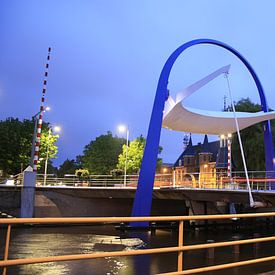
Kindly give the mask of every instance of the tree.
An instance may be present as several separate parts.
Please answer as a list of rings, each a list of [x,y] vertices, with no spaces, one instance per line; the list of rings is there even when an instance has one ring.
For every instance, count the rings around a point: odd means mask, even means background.
[[[79,167],[76,162],[76,161],[72,159],[72,160],[67,159],[62,163],[64,164],[60,165],[58,172],[58,176],[60,177],[64,177],[65,174],[75,174],[75,172]]]
[[[56,158],[58,150],[56,143],[59,137],[59,135],[58,134],[54,135],[49,129],[45,129],[44,132],[42,129],[40,144],[39,153],[38,172],[40,173],[44,173],[45,163],[47,156],[47,150],[48,152],[48,168],[54,168],[52,167],[51,159],[52,159]],[[51,169],[47,171],[50,173],[53,169]],[[48,124],[47,127],[49,127]]]
[[[75,162],[78,167],[79,168],[83,168],[83,155],[77,155],[76,158]]]
[[[131,174],[139,172],[143,156],[146,141],[144,137],[140,136],[131,142],[128,148],[127,163],[127,173]],[[126,145],[123,145],[123,150],[121,154],[119,155],[117,168],[123,170],[125,169],[125,165],[126,155],[127,148]],[[161,166],[162,160],[158,158],[157,167]],[[161,153],[163,147],[159,147],[159,153]]]
[[[4,175],[8,174],[12,174],[19,173],[22,166],[28,163],[28,157],[30,157],[31,151],[31,139],[30,130],[33,129],[31,121],[25,121],[23,123],[17,119],[12,118],[8,118],[4,121],[0,121],[0,169],[3,171]],[[20,164],[23,163],[23,165]]]
[[[263,131],[261,123],[256,124],[240,131],[242,143],[243,145],[245,157],[246,159],[247,169],[251,171],[261,171],[265,170],[265,165],[264,142]],[[241,155],[240,151],[240,147],[238,139],[237,134],[234,134],[232,141],[232,154],[234,165],[234,170],[239,171],[243,171],[244,169]],[[258,104],[252,103],[249,98],[244,98],[246,99],[242,99],[235,104],[236,111],[245,112],[256,112],[261,111],[261,106]],[[272,121],[272,125],[273,139],[274,137],[274,132],[275,126]]]
[[[6,120],[0,121],[0,170],[2,170],[4,175],[12,174],[16,174],[20,172],[22,168],[26,168],[30,161],[32,145],[34,125],[34,120],[26,120],[21,121],[17,118],[7,118]],[[44,137],[47,132],[48,127],[48,123],[43,123],[41,141],[41,147],[40,153],[45,156],[45,147],[42,146],[45,140]],[[51,155],[51,157],[54,157],[57,151],[57,147]],[[54,144],[51,138],[50,149]]]
[[[83,156],[79,158],[84,168],[89,170],[90,174],[109,174],[112,169],[116,168],[118,157],[122,150],[122,146],[125,142],[125,139],[116,137],[115,138],[110,131],[105,135],[101,135],[84,147]]]

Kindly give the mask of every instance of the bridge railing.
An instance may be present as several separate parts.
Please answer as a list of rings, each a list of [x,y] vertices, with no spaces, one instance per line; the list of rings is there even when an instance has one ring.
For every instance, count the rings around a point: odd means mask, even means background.
[[[111,175],[90,175],[89,177],[85,178],[79,178],[73,175],[71,175],[61,178],[49,175],[47,178],[46,185],[58,186],[62,185],[80,187],[88,187],[86,186],[95,187],[123,187],[124,185],[124,176],[117,176],[115,177]],[[126,180],[126,186],[132,187],[136,187],[138,179],[138,175],[127,175]],[[39,186],[43,185],[44,179],[44,175],[42,174],[38,174],[37,177],[37,185]]]
[[[226,172],[208,173],[209,172],[199,173],[176,173],[174,176],[173,187],[188,188],[211,189],[218,189],[241,190],[247,190],[247,183],[244,171],[231,172],[231,176],[228,176]],[[271,185],[275,180],[274,176],[274,172],[258,171],[248,171],[250,186],[252,190],[271,190]]]
[[[167,174],[156,174],[155,177],[154,188],[182,188],[205,189],[217,189],[240,190],[247,190],[247,184],[244,171],[232,172],[231,177],[228,177],[227,173],[223,172],[211,173],[178,173],[174,172]],[[54,175],[48,174],[46,184],[48,186],[60,186],[83,187],[125,187],[124,175],[119,176],[105,175],[91,175],[86,178],[79,178],[74,175],[69,175],[62,178],[57,177]],[[273,172],[259,171],[248,171],[251,190],[270,190],[272,184],[275,184],[275,177],[272,177]],[[138,175],[126,175],[126,187],[132,188],[136,188],[138,180]],[[9,178],[6,182],[17,185],[21,185],[23,181],[23,174],[21,173]],[[37,174],[37,186],[44,186],[44,174]]]
[[[8,178],[6,177],[1,177],[0,182],[0,184],[13,185],[22,185],[23,181],[23,173],[17,173],[19,174],[9,176]]]
[[[192,220],[206,220],[237,219],[251,218],[274,217],[275,213],[259,213],[255,214],[215,215],[189,216],[154,217],[114,217],[110,218],[106,217],[98,218],[28,218],[0,219],[0,225],[7,225],[6,242],[4,252],[4,258],[0,262],[0,267],[3,267],[3,275],[5,275],[9,266],[52,262],[95,259],[109,257],[116,257],[142,255],[177,252],[177,268],[175,272],[163,273],[162,274],[170,275],[175,274],[193,274],[210,271],[220,270],[271,261],[275,261],[275,256],[273,255],[267,257],[250,259],[245,261],[240,261],[184,270],[183,261],[183,254],[185,251],[230,246],[237,246],[239,245],[275,241],[275,236],[230,241],[198,244],[192,245],[185,245],[183,236],[184,232],[184,222]],[[104,252],[88,253],[69,255],[49,255],[45,257],[39,257],[12,259],[9,259],[10,238],[12,226],[21,224],[41,224],[45,225],[50,224],[62,224],[62,226],[72,224],[79,224],[108,223],[115,224],[113,223],[145,222],[178,222],[178,242],[177,246],[160,248],[114,251],[116,252]]]

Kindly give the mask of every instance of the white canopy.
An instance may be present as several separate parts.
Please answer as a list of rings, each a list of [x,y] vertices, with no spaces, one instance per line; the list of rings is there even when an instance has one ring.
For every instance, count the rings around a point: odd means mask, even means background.
[[[165,104],[163,123],[162,126],[171,130],[196,133],[218,135],[232,133],[236,132],[236,127],[233,112],[224,112],[203,110],[186,107],[183,104],[183,100],[199,89],[218,76],[223,73],[229,73],[230,65],[227,66],[223,67],[188,87],[183,91],[177,94],[176,101],[170,96],[169,97]],[[236,112],[236,115],[240,130],[263,121],[275,118],[275,111],[265,113],[261,111],[256,113],[240,112]]]

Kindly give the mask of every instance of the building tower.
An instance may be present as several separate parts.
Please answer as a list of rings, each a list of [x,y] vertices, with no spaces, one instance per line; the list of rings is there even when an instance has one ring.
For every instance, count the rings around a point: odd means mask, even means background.
[[[215,184],[215,167],[214,163],[211,163],[212,158],[212,154],[209,147],[209,144],[207,134],[206,136],[205,134],[201,152],[199,154],[199,164],[200,180],[200,184],[202,184],[205,186],[213,187],[213,184]]]

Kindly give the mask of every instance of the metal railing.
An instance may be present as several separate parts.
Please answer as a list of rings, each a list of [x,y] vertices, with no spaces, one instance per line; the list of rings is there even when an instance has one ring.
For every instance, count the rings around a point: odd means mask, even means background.
[[[226,173],[222,172],[212,173],[178,173],[174,171],[174,172],[167,174],[155,174],[154,188],[182,188],[205,189],[217,189],[240,190],[247,190],[247,185],[245,175],[243,171],[232,172],[231,177],[228,177]],[[100,175],[91,175],[84,179],[79,178],[73,175],[61,178],[57,177],[54,175],[47,175],[47,179],[46,186],[60,186],[83,187],[124,187],[124,176]],[[275,185],[275,177],[265,171],[248,171],[251,190],[271,190],[271,184]],[[126,187],[132,188],[136,188],[138,181],[138,175],[127,175],[126,180]],[[8,179],[9,182],[16,185],[22,185],[23,181],[23,176],[22,173]],[[44,174],[37,174],[37,186],[43,186],[44,178]]]
[[[52,186],[61,186],[84,187],[89,187],[87,186],[96,187],[123,187],[124,185],[124,176],[120,176],[114,177],[111,175],[93,175],[86,178],[79,178],[75,176],[66,177],[60,178],[52,176],[47,176],[47,180],[46,184]],[[127,180],[126,182],[128,187],[133,186],[131,187],[135,187],[137,184],[138,179],[138,175],[129,175],[127,176]],[[42,187],[44,179],[44,175],[38,174],[37,177],[37,185]]]
[[[119,217],[83,218],[30,218],[0,219],[0,225],[7,225],[6,243],[5,246],[4,259],[0,261],[0,267],[3,267],[3,275],[5,275],[9,266],[40,263],[78,260],[103,258],[108,257],[116,257],[153,254],[177,252],[177,272],[162,273],[168,275],[176,274],[193,274],[202,272],[226,269],[275,260],[275,256],[266,257],[247,260],[198,268],[183,270],[183,254],[185,251],[238,245],[273,241],[275,240],[275,236],[222,242],[190,245],[184,245],[184,240],[183,236],[184,232],[184,222],[192,220],[215,220],[241,218],[274,217],[275,213],[259,213],[255,214],[215,215],[185,216],[157,217]],[[50,255],[46,257],[38,257],[18,259],[9,259],[9,252],[11,229],[12,225],[25,224],[62,224],[64,227],[64,224],[112,223],[145,222],[178,222],[178,245],[173,247],[158,248],[108,252],[99,252],[86,254],[64,255]]]
[[[243,171],[236,171],[238,172],[233,172],[231,177],[228,177],[226,173],[219,172],[214,174],[210,173],[189,173],[178,175],[173,173],[165,174],[155,174],[154,188],[183,188],[206,189],[218,189],[241,190],[247,190],[247,185],[245,175]],[[47,185],[58,186],[64,185],[67,186],[102,187],[124,187],[124,176],[120,176],[114,177],[110,175],[91,175],[85,179],[80,179],[74,176],[63,178],[47,177]],[[270,178],[266,171],[249,171],[250,186],[252,190],[270,190],[273,182],[275,185],[275,178]],[[126,180],[126,187],[136,188],[138,180],[138,175],[127,175]],[[37,186],[42,185],[43,181],[43,175],[37,175]]]

